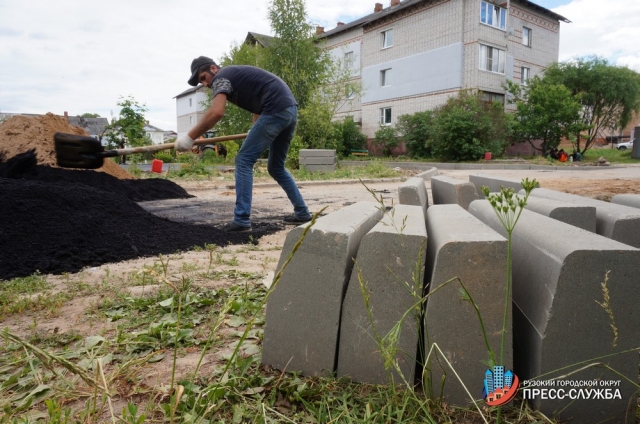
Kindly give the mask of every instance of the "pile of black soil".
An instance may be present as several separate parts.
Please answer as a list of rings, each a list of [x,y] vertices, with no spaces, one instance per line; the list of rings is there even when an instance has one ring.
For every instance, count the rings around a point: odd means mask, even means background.
[[[76,170],[37,165],[35,152],[32,150],[15,156],[6,162],[0,156],[0,177],[35,181],[84,184],[99,189],[121,194],[133,201],[144,201],[194,197],[186,192],[182,187],[168,180],[160,179],[120,179],[106,173],[89,170]]]
[[[5,178],[27,168],[23,159],[0,163],[0,280],[28,276],[35,272],[59,274],[66,272],[76,272],[87,266],[93,266],[140,257],[171,253],[207,244],[221,245],[247,243],[262,236],[280,230],[280,226],[271,224],[255,225],[252,233],[226,233],[214,227],[172,222],[148,213],[127,196],[137,197],[140,191],[123,189],[127,195],[114,191],[116,186],[107,174],[87,176],[91,171],[72,171],[52,172],[51,175],[68,175],[53,181],[44,181],[39,179],[51,170],[41,170],[27,178]],[[148,182],[145,193],[166,193],[164,180],[139,180]],[[82,183],[72,180],[75,172],[83,172]],[[86,185],[90,181],[108,189]],[[160,189],[155,188],[154,182],[159,185]],[[29,173],[21,172],[23,177]]]

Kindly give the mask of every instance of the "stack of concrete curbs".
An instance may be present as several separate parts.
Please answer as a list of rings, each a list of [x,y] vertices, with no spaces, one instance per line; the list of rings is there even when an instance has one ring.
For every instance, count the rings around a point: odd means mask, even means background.
[[[416,177],[413,177],[408,179],[398,187],[399,203],[405,205],[413,205],[422,207],[425,217],[428,209],[428,195],[424,179]]]
[[[431,353],[426,368],[429,374],[424,376],[425,385],[431,382],[432,395],[436,398],[442,395],[448,404],[463,406],[473,402],[445,361],[446,358],[465,384],[471,389],[473,396],[477,396],[473,382],[479,381],[487,367],[482,365],[489,357],[479,319],[472,304],[462,300],[460,293],[461,285],[459,281],[448,281],[458,276],[481,312],[489,344],[499,363],[506,291],[507,240],[458,205],[435,205],[428,208],[427,231],[429,235],[427,267],[429,286],[429,294],[426,300],[425,327],[425,358]],[[512,365],[511,314],[509,311],[505,345],[505,365],[508,370]],[[437,345],[443,352],[445,359],[432,347]]]
[[[559,198],[555,199],[549,199],[542,197],[532,197],[530,196],[525,209],[527,209],[551,218],[592,232],[596,232],[596,208],[591,205],[567,202]],[[474,185],[480,199],[484,199],[484,194],[481,189],[482,186],[488,186],[491,192],[500,192],[502,187],[511,188],[522,196],[524,195],[520,181],[514,179],[496,178],[484,175],[469,175],[470,183]]]
[[[423,371],[424,388],[437,398],[445,374],[443,398],[451,405],[467,406],[472,400],[448,367],[449,361],[467,388],[484,376],[488,354],[473,305],[461,300],[459,282],[448,280],[459,276],[479,308],[492,350],[498,355],[503,321],[506,281],[507,234],[487,200],[474,200],[465,212],[462,197],[451,197],[453,204],[428,206],[424,180],[416,177],[399,186],[400,204],[384,216],[380,205],[363,201],[318,219],[288,265],[268,301],[262,361],[280,370],[298,371],[305,375],[342,375],[364,383],[410,382]],[[534,407],[561,420],[572,418],[575,422],[631,421],[636,398],[635,387],[620,376],[637,376],[637,342],[640,338],[640,285],[636,284],[640,251],[631,245],[635,239],[619,235],[625,231],[636,235],[640,210],[537,188],[533,192],[513,234],[512,256],[513,274],[513,316],[508,319],[505,359],[503,365],[529,384],[532,378],[549,388],[570,390],[586,381],[614,383],[618,391],[588,400],[555,399],[526,392]],[[384,363],[379,342],[401,320],[399,344]],[[277,270],[281,270],[306,226],[300,226],[288,234]],[[432,178],[434,197],[461,184],[444,177]],[[421,330],[416,320],[421,314],[416,305],[421,280],[426,288]],[[476,181],[497,191],[507,182],[503,179],[493,181]],[[431,351],[437,343],[445,357]],[[520,181],[511,181],[510,188],[519,189]],[[389,361],[397,361],[398,368],[389,369]],[[589,365],[603,363],[606,367]]]
[[[467,210],[470,203],[474,200],[480,198],[473,183],[453,178],[442,176],[431,177],[431,188],[434,205],[456,204]]]
[[[632,207],[602,201],[552,190],[539,188],[532,191],[531,196],[570,203],[577,206],[587,206],[594,207],[596,211],[596,233],[603,236],[620,242],[632,246],[640,248],[640,210]]]
[[[636,208],[640,208],[640,194],[617,194],[611,199],[611,203],[623,205]]]
[[[512,244],[514,370],[519,379],[560,380],[548,383],[541,381],[545,388],[554,388],[546,395],[527,393],[535,408],[548,415],[577,422],[629,422],[633,419],[636,403],[636,387],[616,374],[636,378],[638,370],[638,351],[624,352],[637,346],[640,335],[640,311],[638,307],[640,287],[637,283],[637,265],[640,261],[640,250],[624,244],[538,214],[525,209],[513,233]],[[506,237],[506,232],[488,201],[478,200],[471,203],[469,212]],[[614,386],[606,386],[612,392],[588,401],[570,399],[571,392],[578,397],[578,389],[602,389],[600,381],[615,381]],[[582,387],[584,381],[595,382],[596,387]],[[603,363],[605,367],[587,365]],[[620,389],[617,397],[614,389]]]
[[[567,224],[595,233],[596,231],[596,208],[592,206],[574,204],[566,202],[530,196],[525,207],[527,209],[540,214]],[[519,195],[524,196],[524,192],[522,190]]]
[[[317,219],[292,257],[294,246],[300,239],[308,224],[294,228],[287,235],[276,271],[277,276],[287,259],[291,259],[267,302],[262,361],[280,370],[299,371],[308,376],[331,376],[335,373],[341,311],[344,294],[352,272],[353,264],[361,240],[377,223],[384,215],[378,204],[371,202],[359,202]]]
[[[424,272],[427,247],[427,234],[422,207],[413,205],[397,205],[362,239],[343,304],[337,372],[338,377],[350,376],[354,381],[373,384],[413,384],[416,372],[419,339]],[[396,339],[386,337],[398,324],[400,328]],[[392,361],[397,362],[397,367],[384,368]]]
[[[476,188],[479,199],[484,199],[485,197],[481,189],[482,186],[487,186],[490,192],[500,192],[502,187],[514,189],[515,194],[522,189],[521,180],[505,178],[498,178],[491,176],[480,174],[469,175],[469,180]]]

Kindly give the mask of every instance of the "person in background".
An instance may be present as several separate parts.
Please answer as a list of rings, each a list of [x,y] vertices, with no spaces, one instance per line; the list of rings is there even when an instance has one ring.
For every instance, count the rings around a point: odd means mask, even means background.
[[[293,215],[284,219],[285,223],[298,224],[310,221],[312,217],[298,188],[290,173],[285,168],[285,161],[291,141],[294,135],[297,122],[297,103],[289,87],[277,76],[259,68],[250,66],[230,66],[221,68],[211,58],[200,56],[191,62],[191,76],[188,81],[191,86],[204,85],[212,89],[212,102],[202,119],[185,135],[178,137],[175,144],[177,151],[189,151],[193,145],[193,141],[215,125],[224,115],[227,101],[253,114],[253,126],[235,158],[236,201],[233,221],[225,225],[222,229],[228,232],[243,232],[252,230],[250,217],[251,213],[253,178],[253,167],[259,157],[268,148],[268,172],[278,183],[286,193],[294,209]]]
[[[568,154],[563,150],[565,149],[560,149],[560,150],[558,153],[558,159],[560,162],[564,162],[568,161]]]
[[[574,162],[580,162],[582,157],[580,153],[575,149],[573,149],[573,153],[571,154],[571,158],[572,156]]]
[[[121,140],[119,144],[119,148],[122,149],[124,149],[126,145],[125,140],[124,138],[121,138]],[[121,158],[121,164],[126,164],[126,155],[122,155]]]

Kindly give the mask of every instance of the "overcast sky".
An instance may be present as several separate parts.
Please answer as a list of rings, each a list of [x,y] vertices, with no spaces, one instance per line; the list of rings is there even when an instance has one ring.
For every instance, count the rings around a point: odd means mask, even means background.
[[[164,130],[176,130],[175,96],[188,88],[189,66],[193,58],[203,54],[218,60],[235,43],[242,43],[248,31],[269,34],[270,30],[267,14],[269,0],[112,0],[108,3],[73,0],[0,0],[0,113],[47,113],[79,115],[88,111],[108,118],[119,113],[117,103],[120,96],[131,96],[148,107],[146,116],[150,123]],[[532,0],[568,18],[573,23],[561,25],[560,60],[591,54],[604,56],[613,62],[640,71],[640,0]],[[376,0],[306,0],[309,22],[332,29],[338,21],[348,22],[372,12]],[[386,8],[390,0],[381,0]]]

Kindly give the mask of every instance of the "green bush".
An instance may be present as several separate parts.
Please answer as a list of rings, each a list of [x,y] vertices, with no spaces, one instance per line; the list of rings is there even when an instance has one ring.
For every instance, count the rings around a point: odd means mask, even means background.
[[[168,151],[161,151],[154,154],[153,157],[156,159],[163,161],[163,163],[171,163],[175,162],[175,157]]]
[[[167,173],[167,177],[177,177],[200,176],[210,176],[214,173],[210,170],[209,170],[203,161],[201,161],[198,155],[190,153],[186,153],[178,156],[182,165],[180,169],[175,171],[172,170]]]
[[[295,135],[292,140],[288,152],[286,162],[286,166],[291,169],[299,169],[299,150],[307,148],[301,137]]]
[[[397,131],[401,133],[409,154],[411,157],[426,158],[433,156],[431,141],[433,128],[434,112],[430,110],[416,113],[409,115],[402,115],[398,118]]]
[[[200,160],[205,164],[215,164],[224,162],[224,158],[219,156],[215,150],[210,148],[204,150],[202,154],[200,156]]]
[[[316,149],[334,149],[339,150],[338,141],[335,137],[335,131],[331,119],[333,116],[333,111],[328,105],[323,103],[319,100],[313,100],[306,105],[306,107],[299,110],[299,116],[296,134],[299,136],[302,143],[309,148]]]
[[[237,141],[228,141],[223,143],[227,151],[227,154],[225,162],[230,163],[234,163],[236,157],[241,145],[241,143]]]
[[[342,121],[337,121],[333,122],[334,130],[334,137],[338,142],[336,147],[337,154],[341,157],[346,157],[350,155],[352,150],[360,150],[366,147],[367,136],[361,132],[359,126],[354,122],[353,117],[349,116]]]
[[[381,147],[385,156],[391,156],[392,152],[392,149],[398,146],[400,142],[399,138],[397,136],[397,132],[394,127],[388,126],[382,126],[375,134],[374,143],[376,146]]]
[[[198,155],[195,154],[191,152],[183,152],[185,153],[178,154],[176,157],[176,161],[179,163],[190,163],[198,159]]]
[[[127,168],[127,171],[132,175],[136,177],[140,177],[142,174],[142,172],[141,167],[140,169],[134,161],[133,163],[129,164]]]
[[[502,155],[507,145],[507,140],[509,133],[509,125],[501,103],[489,104],[481,100],[481,95],[463,91],[456,97],[450,98],[446,104],[436,110],[434,114],[432,139],[433,155],[447,161],[475,161],[481,159],[486,151],[490,151],[497,157]]]

